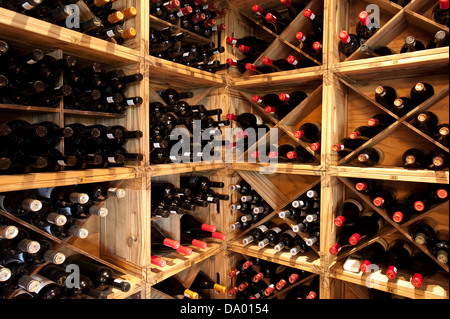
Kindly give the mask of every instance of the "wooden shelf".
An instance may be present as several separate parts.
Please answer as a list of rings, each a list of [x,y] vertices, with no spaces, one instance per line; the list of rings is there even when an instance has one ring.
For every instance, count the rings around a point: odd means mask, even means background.
[[[155,77],[151,77],[151,80],[156,80],[167,84],[167,86],[190,83],[191,85],[204,86],[221,86],[226,84],[224,77],[220,75],[204,71],[159,58],[147,55],[146,57],[147,65],[147,72],[156,75]]]
[[[167,265],[162,268],[155,265],[151,265],[148,267],[147,282],[152,285],[162,281],[167,278],[172,276],[197,264],[221,252],[224,248],[222,243],[212,242],[208,242],[208,247],[204,250],[197,248],[193,247],[193,252],[190,256],[186,256],[176,253],[168,255],[164,255],[160,256],[167,261]]]
[[[24,15],[2,8],[0,8],[0,31],[4,40],[9,40],[12,42],[22,39],[27,39],[27,44],[41,48],[45,48],[60,49],[73,56],[87,59],[100,61],[111,64],[128,64],[137,63],[143,56],[141,52],[103,40],[83,34],[79,32]]]
[[[355,74],[373,74],[375,77],[377,74],[394,71],[401,71],[406,68],[420,66],[420,67],[444,65],[449,64],[449,48],[447,47],[433,49],[413,52],[380,57],[341,62],[334,65],[330,66],[331,71],[338,75],[343,77]]]
[[[210,170],[215,170],[224,168],[226,164],[220,163],[180,163],[178,164],[159,164],[155,165],[153,164],[147,167],[146,170],[150,176],[154,177],[157,176],[180,174],[192,172],[200,172]]]
[[[336,263],[329,277],[353,283],[363,286],[371,285],[374,288],[383,291],[414,299],[448,299],[449,295],[448,274],[439,273],[429,278],[425,278],[423,286],[420,288],[416,288],[409,282],[410,275],[399,272],[396,280],[389,280],[384,273],[383,269],[367,274],[361,272],[355,273],[342,269],[343,263]]]
[[[292,256],[289,251],[277,252],[272,248],[266,248],[260,249],[257,245],[251,244],[245,246],[239,242],[231,242],[228,249],[234,252],[249,256],[261,258],[271,262],[279,263],[280,264],[318,274],[323,274],[323,268],[321,267],[320,260],[319,256],[313,251],[312,251],[305,255]]]
[[[260,88],[263,86],[270,85],[272,90],[275,87],[282,87],[287,85],[291,86],[293,83],[297,84],[306,83],[312,81],[320,80],[325,72],[324,68],[320,66],[303,69],[279,72],[268,74],[255,75],[249,76],[245,76],[238,78],[233,78],[229,79],[230,84],[233,88],[238,89]]]
[[[339,166],[331,169],[330,173],[334,176],[343,177],[349,177],[367,179],[373,179],[397,181],[410,181],[428,183],[436,183],[449,184],[449,171],[416,170],[410,170],[403,168],[381,168],[373,167],[365,168],[361,167]]]
[[[0,176],[0,192],[4,192],[16,190],[23,190],[57,186],[63,186],[101,182],[130,179],[136,178],[135,168],[129,167],[122,167],[118,168],[96,169],[77,171],[66,171],[43,173],[36,173],[17,175],[4,175]]]

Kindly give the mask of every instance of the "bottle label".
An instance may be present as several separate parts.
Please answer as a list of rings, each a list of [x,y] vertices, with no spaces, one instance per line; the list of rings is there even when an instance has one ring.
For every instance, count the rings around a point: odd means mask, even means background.
[[[387,241],[383,238],[378,239],[377,241],[384,249],[386,252],[388,249],[388,245]]]
[[[39,282],[39,286],[35,292],[34,290],[34,293],[39,294],[39,293],[41,290],[43,288],[49,284],[50,284],[54,283],[50,280],[46,278],[42,277],[38,275],[34,275],[36,276],[31,277],[35,280]]]
[[[281,232],[282,230],[282,229],[278,227],[273,227],[275,228],[270,229],[276,232],[277,234]]]
[[[54,188],[55,187],[51,187],[47,188],[39,188],[38,191],[38,195],[42,197],[50,199],[51,198],[51,194]]]
[[[346,201],[353,204],[358,207],[358,208],[360,212],[363,211],[364,207],[363,206],[358,200],[352,199],[347,199]]]
[[[413,250],[411,246],[407,243],[406,242],[403,244],[403,248],[408,251],[408,252],[411,256],[413,254]]]
[[[297,234],[292,230],[290,229],[284,232],[284,234],[286,234],[292,237],[293,238],[297,236]]]
[[[258,225],[260,226],[254,227],[259,229],[263,232],[266,232],[268,230],[267,226],[263,225]],[[281,229],[280,230],[281,232]]]
[[[58,165],[63,166],[67,166],[65,162],[66,161],[60,160],[57,161]]]
[[[0,195],[0,209],[4,210],[5,212],[6,210],[4,207],[4,201],[5,197],[4,195]]]
[[[114,30],[108,30],[107,32],[107,36],[111,38],[115,36],[114,32],[112,31]]]

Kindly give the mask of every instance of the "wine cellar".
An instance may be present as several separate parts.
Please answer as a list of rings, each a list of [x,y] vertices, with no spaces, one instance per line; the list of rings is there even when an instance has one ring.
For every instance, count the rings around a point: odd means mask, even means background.
[[[449,0],[390,1],[386,0],[125,0],[43,1],[0,0],[0,245],[1,249],[0,290],[3,299],[449,299],[448,243],[449,239],[448,165],[449,65]],[[88,287],[74,291],[55,279],[76,264]],[[209,148],[212,138],[219,141],[220,155]],[[189,147],[173,152],[177,142],[187,142]],[[208,139],[195,140],[197,133],[209,132]],[[174,139],[175,127],[188,134]],[[61,284],[56,290],[48,280]]]

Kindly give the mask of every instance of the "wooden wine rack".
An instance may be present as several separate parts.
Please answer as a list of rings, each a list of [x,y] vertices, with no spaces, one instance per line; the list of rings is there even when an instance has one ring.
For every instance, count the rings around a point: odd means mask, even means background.
[[[72,55],[86,62],[99,62],[110,68],[124,68],[127,73],[142,72],[145,80],[130,88],[127,96],[142,96],[145,104],[128,110],[124,116],[67,110],[62,107],[51,109],[30,106],[0,105],[0,116],[7,118],[18,117],[31,121],[50,120],[62,125],[78,121],[87,124],[121,125],[143,131],[144,138],[127,146],[130,151],[144,154],[144,161],[139,165],[117,168],[5,176],[0,176],[0,192],[105,181],[116,181],[127,190],[127,200],[108,200],[109,215],[104,221],[89,220],[88,225],[92,235],[84,240],[72,240],[58,243],[67,254],[79,253],[111,266],[132,282],[133,289],[127,294],[115,291],[111,298],[123,299],[138,293],[141,298],[166,299],[171,298],[151,286],[171,276],[177,276],[187,287],[201,269],[224,285],[231,286],[227,275],[240,255],[257,257],[304,270],[321,277],[320,299],[364,297],[367,293],[365,286],[368,281],[378,285],[374,288],[409,298],[443,299],[449,297],[448,266],[442,264],[440,273],[426,280],[422,288],[413,288],[407,275],[391,282],[381,272],[368,275],[345,272],[341,266],[345,258],[381,237],[389,239],[403,236],[436,261],[427,250],[413,243],[407,227],[420,218],[432,218],[448,233],[448,202],[433,208],[427,213],[399,226],[390,221],[385,212],[374,207],[368,200],[353,191],[352,183],[361,177],[399,187],[404,195],[412,183],[421,187],[435,183],[449,184],[449,171],[405,170],[398,161],[399,154],[415,143],[427,149],[438,146],[448,153],[447,148],[418,131],[410,124],[411,116],[418,111],[433,110],[443,120],[448,114],[448,79],[449,47],[366,59],[359,49],[345,60],[339,52],[338,32],[344,29],[354,34],[358,13],[371,3],[380,7],[381,29],[366,43],[371,46],[387,45],[397,53],[410,33],[426,44],[438,30],[450,31],[430,18],[435,0],[412,0],[405,8],[386,0],[311,0],[306,6],[324,17],[325,24],[322,62],[304,52],[294,34],[301,29],[305,34],[312,30],[310,22],[301,14],[279,36],[254,19],[249,10],[254,2],[247,0],[219,1],[228,8],[228,14],[217,22],[226,24],[226,30],[208,40],[192,34],[192,39],[200,43],[213,42],[226,48],[219,58],[222,64],[229,58],[242,58],[237,49],[225,43],[225,36],[239,37],[254,35],[268,40],[272,45],[254,63],[261,66],[261,58],[266,55],[275,60],[291,54],[298,58],[312,60],[318,66],[263,75],[246,72],[241,75],[232,69],[210,73],[154,57],[149,54],[149,29],[170,26],[167,22],[151,16],[148,1],[118,0],[114,6],[118,8],[136,6],[139,14],[127,24],[137,29],[137,38],[118,45],[0,8],[0,37],[18,48],[40,48],[57,56]],[[258,224],[277,219],[277,213],[312,186],[319,186],[321,193],[321,242],[309,255],[293,257],[266,248],[263,252],[240,244],[240,240],[246,232],[235,234],[228,232],[229,225],[236,221],[237,214],[229,211],[229,202],[192,213],[198,217],[217,226],[218,230],[228,234],[225,242],[211,241],[206,250],[194,249],[194,253],[188,257],[177,254],[165,256],[168,266],[161,268],[150,263],[151,223],[156,223],[176,238],[179,234],[179,219],[175,216],[165,220],[150,217],[152,181],[168,181],[178,185],[180,175],[201,174],[225,183],[224,193],[230,195],[230,202],[236,201],[235,194],[228,190],[230,185],[244,178],[275,210]],[[261,115],[270,126],[279,129],[280,140],[301,144],[292,134],[303,123],[311,121],[320,122],[322,127],[321,151],[316,154],[303,144],[317,159],[317,163],[305,164],[278,163],[275,172],[269,173],[266,163],[200,163],[149,165],[149,102],[162,102],[156,91],[167,87],[194,91],[194,97],[186,101],[191,104],[204,104],[208,109],[223,108],[223,114],[253,112]],[[375,102],[373,91],[378,84],[390,84],[404,94],[419,79],[425,79],[435,86],[436,95],[402,118],[394,117],[397,122],[365,144],[382,148],[386,153],[386,165],[370,168],[354,166],[357,150],[343,159],[337,157],[331,147],[375,113],[391,113]],[[359,198],[367,209],[374,210],[386,219],[386,226],[378,235],[336,258],[328,252],[335,239],[336,230],[333,224],[338,205],[346,198]],[[290,92],[297,89],[307,91],[310,96],[282,120],[268,115],[250,100],[253,94]],[[275,0],[258,1],[259,6],[274,7],[280,4]],[[4,212],[0,212],[15,222],[28,226]],[[222,295],[211,294],[211,298],[228,298]],[[260,140],[249,152],[264,141]]]

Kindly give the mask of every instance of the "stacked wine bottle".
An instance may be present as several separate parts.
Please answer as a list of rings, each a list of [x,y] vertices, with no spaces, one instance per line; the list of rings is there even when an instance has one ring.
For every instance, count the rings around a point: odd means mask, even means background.
[[[136,37],[138,31],[133,27],[125,28],[125,23],[129,24],[129,21],[134,24],[134,19],[138,13],[136,8],[132,6],[120,10],[113,8],[113,4],[118,0],[84,0],[82,4],[77,0],[35,0],[31,1],[15,0],[5,0],[0,3],[0,6],[13,11],[54,24],[67,28],[98,38],[117,43],[122,45],[127,41]],[[77,24],[73,21],[80,18],[80,12],[84,12],[86,7],[91,12],[81,15],[81,21]],[[82,8],[78,7],[79,5],[86,6]]]
[[[57,238],[62,241],[72,236],[80,238],[86,238],[89,234],[88,230],[82,227],[82,224],[92,216],[98,216],[102,218],[107,217],[108,211],[105,205],[108,198],[124,198],[126,193],[124,189],[118,188],[113,186],[108,183],[98,183],[94,184],[83,184],[76,186],[66,186],[36,189],[32,190],[7,192],[0,194],[0,208],[4,211]]]
[[[229,196],[224,194],[220,194],[213,190],[213,188],[223,188],[224,184],[220,182],[213,182],[204,176],[182,176],[180,179],[180,187],[175,187],[173,184],[165,182],[152,182],[152,217],[168,218],[173,214],[178,215],[180,219],[180,240],[174,240],[165,234],[165,231],[155,223],[152,223],[152,263],[162,267],[166,265],[165,260],[159,255],[176,252],[186,255],[192,254],[192,248],[186,246],[192,246],[203,249],[207,248],[207,244],[204,240],[208,238],[215,238],[221,240],[225,240],[225,234],[218,232],[216,226],[203,223],[192,214],[199,208],[205,208],[214,203],[218,205],[221,200],[229,200]]]
[[[355,258],[360,261],[360,266],[358,270],[364,273],[370,273],[373,271],[381,271],[389,280],[393,280],[400,276],[405,276],[415,288],[421,288],[425,280],[439,272],[440,266],[423,251],[419,249],[414,249],[412,245],[407,241],[401,238],[394,239],[388,242],[385,238],[378,238],[377,240],[362,249],[349,258]],[[427,244],[433,255],[438,256],[438,262],[444,264],[448,262],[449,241],[448,243],[448,237],[444,239],[431,239]],[[422,223],[416,225],[412,234],[416,240],[425,238],[423,232],[429,233],[429,226]]]
[[[4,104],[34,106],[53,108],[59,108],[63,99],[65,109],[71,109],[113,113],[124,114],[129,107],[137,106],[143,103],[142,97],[126,97],[125,92],[129,85],[143,80],[143,76],[139,73],[128,75],[121,69],[107,71],[99,63],[93,63],[86,66],[80,63],[72,55],[57,59],[39,49],[29,50],[24,54],[11,48],[6,42],[0,40],[0,102]],[[64,77],[63,84],[60,80]]]
[[[35,292],[39,286],[39,282],[31,277],[34,268],[48,262],[55,264],[62,264],[66,257],[63,253],[57,251],[51,242],[35,235],[23,227],[12,225],[5,219],[0,216],[1,236],[0,248],[1,252],[0,267],[0,298],[5,299],[17,290],[22,289],[31,293]]]
[[[238,211],[241,215],[237,221],[230,226],[230,231],[238,231],[236,230],[244,231],[250,228],[258,222],[273,212],[273,210],[261,196],[255,191],[252,188],[245,180],[241,180],[240,182],[234,185],[230,186],[230,190],[241,195],[239,201],[230,205],[230,210],[233,212]]]
[[[339,51],[347,58],[359,49],[367,57],[374,57],[391,55],[397,53],[387,46],[383,46],[371,47],[365,43],[381,28],[380,21],[376,19],[373,15],[365,11],[361,11],[358,16],[359,20],[356,25],[356,34],[350,33],[343,29],[339,34],[340,41],[339,44]],[[444,30],[440,30],[435,33],[433,37],[429,39],[417,39],[415,35],[410,35],[405,38],[405,42],[398,53],[412,52],[429,49],[449,46],[449,36]],[[432,19],[443,25],[448,25],[449,21],[449,4],[448,0],[443,0],[437,4],[433,10]],[[396,1],[401,3],[404,7],[405,1]]]
[[[221,154],[222,146],[226,146],[230,143],[222,140],[222,133],[221,128],[231,124],[228,120],[221,121],[220,116],[222,113],[222,109],[207,110],[205,106],[201,104],[197,105],[190,105],[185,100],[193,97],[193,93],[189,91],[183,92],[179,92],[174,89],[166,89],[158,92],[162,99],[166,104],[159,102],[150,103],[150,162],[154,164],[177,163],[183,162],[192,163],[192,162],[199,163],[205,158],[212,157],[222,159]],[[182,132],[174,130],[181,125],[188,131]]]
[[[154,289],[163,293],[175,299],[211,299],[210,294],[213,291],[217,293],[225,294],[227,291],[227,287],[211,279],[211,278],[205,271],[201,270],[197,274],[193,281],[191,285],[186,287],[182,282],[174,276],[168,278],[163,281],[158,283],[153,286]]]
[[[219,54],[225,52],[223,47],[215,47],[214,43],[208,40],[217,34],[226,29],[225,23],[218,25],[217,20],[227,13],[227,9],[223,8],[219,9],[219,3],[214,3],[206,4],[207,0],[182,0],[184,1],[173,0],[166,2],[158,0],[152,0],[150,6],[150,13],[155,17],[167,21],[173,25],[160,29],[150,28],[150,54],[156,57],[197,68],[209,72],[214,73],[220,70],[227,68],[227,64],[221,64],[219,60],[214,58]],[[203,41],[195,37],[190,37],[194,34],[206,39]]]
[[[443,146],[448,148],[448,140],[449,128],[448,123],[442,123],[436,114],[432,111],[424,111],[416,113],[412,116],[408,115],[434,95],[434,89],[431,84],[424,82],[417,82],[411,89],[410,96],[399,96],[394,88],[390,86],[378,86],[375,90],[375,98],[376,102],[396,115],[400,118],[407,116],[412,118],[411,124],[419,131]],[[345,157],[360,147],[396,122],[395,118],[386,113],[378,113],[373,116],[367,121],[367,125],[359,126],[338,144],[332,148],[341,157]],[[440,147],[436,146],[429,152],[416,147],[408,149],[402,155],[402,166],[409,169],[420,169],[443,170],[448,168],[448,153]],[[374,147],[366,147],[361,150],[358,155],[358,164],[365,166],[374,166],[382,164],[384,157],[384,152],[380,148]]]
[[[119,126],[108,127],[101,125],[86,126],[80,123],[74,123],[62,128],[50,121],[33,124],[23,120],[17,119],[4,123],[0,123],[0,142],[2,147],[0,153],[0,175],[45,172],[52,172],[64,170],[72,170],[115,167],[120,167],[130,163],[142,162],[143,154],[127,152],[124,146],[131,139],[138,139],[142,137],[142,131],[128,131],[125,127]],[[61,153],[58,148],[64,138],[65,154]]]
[[[66,258],[61,254],[64,258],[59,258],[58,262],[47,263],[38,273],[31,276],[26,265],[18,265],[13,262],[8,263],[17,271],[14,280],[10,280],[2,288],[8,295],[2,295],[10,299],[108,299],[108,296],[113,292],[112,288],[127,292],[131,289],[131,284],[121,278],[112,268],[91,260],[81,255],[72,255]],[[67,275],[67,269],[78,269],[77,278],[77,284],[73,284],[71,277]],[[46,250],[46,256],[50,254],[51,250]]]
[[[258,258],[246,258],[242,256],[236,263],[235,268],[227,275],[232,281],[232,288],[228,289],[228,295],[233,296],[237,299],[264,299],[278,297],[281,292],[288,291],[282,299],[319,299],[319,276],[313,276],[311,279],[311,274],[303,270],[298,269],[274,263]]]
[[[252,101],[258,104],[266,113],[274,116],[277,120],[281,120],[296,108],[300,104],[306,99],[308,98],[308,94],[306,92],[299,90],[288,92],[281,92],[280,94],[270,93],[263,95],[265,96],[253,95]]]

